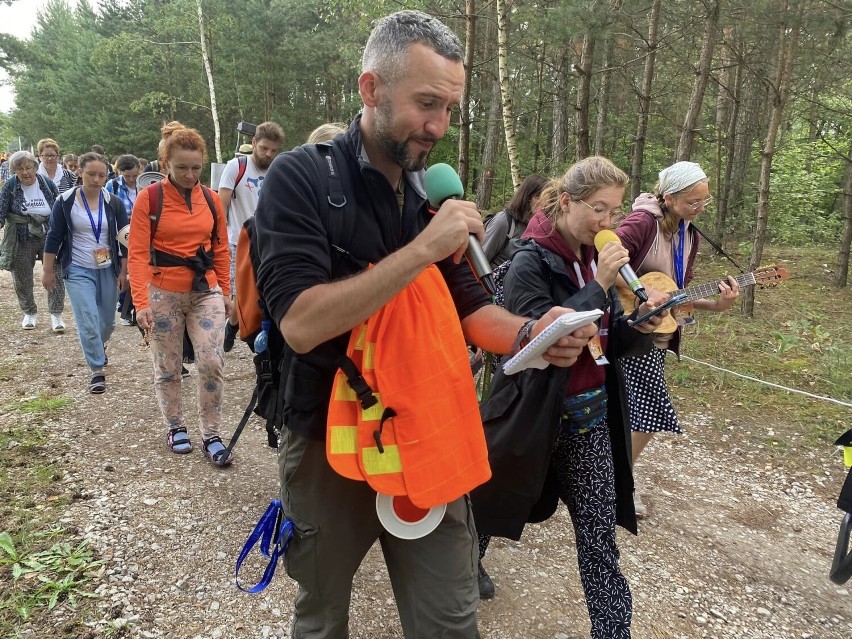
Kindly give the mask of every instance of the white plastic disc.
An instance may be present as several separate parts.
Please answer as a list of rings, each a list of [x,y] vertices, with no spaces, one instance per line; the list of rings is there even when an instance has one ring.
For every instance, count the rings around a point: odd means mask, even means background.
[[[422,509],[414,505],[407,496],[393,496],[381,494],[377,494],[376,507],[378,517],[384,528],[396,537],[403,539],[417,539],[425,536],[432,532],[441,522],[446,511],[446,503],[429,509]]]
[[[128,247],[130,227],[129,223],[117,232],[117,239],[120,244],[126,247]]]

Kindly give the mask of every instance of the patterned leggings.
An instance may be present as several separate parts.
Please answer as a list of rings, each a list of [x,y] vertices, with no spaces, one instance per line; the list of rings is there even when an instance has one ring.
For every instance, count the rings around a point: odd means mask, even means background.
[[[156,397],[168,428],[185,427],[181,402],[181,369],[183,357],[183,338],[185,326],[194,347],[198,376],[198,408],[201,434],[204,440],[220,434],[220,430],[224,393],[223,367],[224,361],[222,348],[226,318],[221,290],[217,288],[207,292],[171,292],[149,285],[149,298],[154,324],[151,343]]]
[[[614,472],[608,426],[605,421],[590,432],[573,434],[561,429],[555,444],[551,464],[555,464],[559,484],[560,498],[568,507],[575,533],[579,571],[591,622],[591,639],[629,639],[632,613],[632,598],[629,587],[618,566],[619,552],[616,544]],[[480,561],[484,555],[490,541],[489,536],[479,535]]]
[[[22,313],[33,315],[37,314],[37,306],[34,295],[34,268],[38,254],[43,249],[44,239],[31,236],[24,242],[20,242],[16,248],[11,267],[11,271],[14,288]],[[64,309],[65,295],[65,288],[59,260],[55,260],[54,272],[56,281],[55,287],[47,292],[49,313],[61,315]],[[13,224],[6,228],[12,229]]]

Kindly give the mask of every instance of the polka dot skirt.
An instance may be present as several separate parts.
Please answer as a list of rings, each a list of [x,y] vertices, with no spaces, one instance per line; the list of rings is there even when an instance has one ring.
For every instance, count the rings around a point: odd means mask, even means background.
[[[650,433],[666,431],[681,434],[678,419],[668,393],[664,375],[664,365],[667,351],[654,347],[650,353],[638,357],[622,358],[620,362],[626,384],[632,431]]]

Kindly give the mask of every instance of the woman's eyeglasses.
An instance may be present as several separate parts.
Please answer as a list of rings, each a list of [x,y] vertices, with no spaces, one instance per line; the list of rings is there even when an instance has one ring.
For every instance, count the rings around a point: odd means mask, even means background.
[[[609,210],[601,207],[593,206],[581,199],[576,200],[580,202],[589,208],[593,210],[596,215],[600,218],[603,218],[609,215],[613,218],[617,218],[622,215],[622,209],[619,208],[607,211]]]
[[[44,154],[40,156],[43,159],[48,159],[52,160],[53,159],[57,159],[59,156],[55,154]]]
[[[706,207],[710,205],[714,200],[713,196],[709,196],[701,200],[690,202],[686,202],[686,205],[690,207],[693,211],[698,210],[699,207]]]

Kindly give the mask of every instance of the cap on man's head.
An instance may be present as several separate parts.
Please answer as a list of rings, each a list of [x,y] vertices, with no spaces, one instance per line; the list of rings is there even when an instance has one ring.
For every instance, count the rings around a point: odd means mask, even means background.
[[[242,154],[247,155],[251,154],[253,152],[253,148],[252,144],[248,143],[243,143],[245,144],[241,144],[238,150],[238,153]]]

